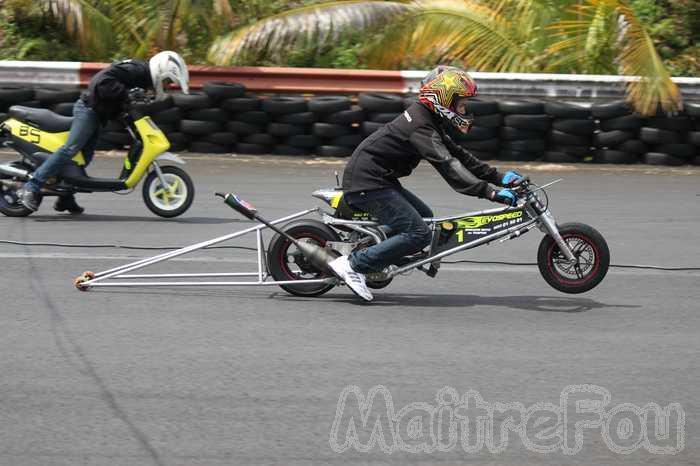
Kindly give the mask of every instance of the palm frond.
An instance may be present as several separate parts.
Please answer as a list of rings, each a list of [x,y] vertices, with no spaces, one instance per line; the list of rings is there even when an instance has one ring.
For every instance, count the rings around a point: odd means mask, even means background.
[[[396,1],[367,1],[351,0],[326,3],[298,8],[268,18],[237,30],[216,40],[210,48],[209,60],[215,64],[224,65],[232,63],[244,53],[252,51],[264,51],[268,54],[279,53],[300,42],[313,40],[322,45],[334,40],[347,31],[361,31],[387,24],[389,20],[409,10],[408,2]]]
[[[42,0],[43,5],[48,8],[54,17],[62,23],[69,37],[77,41],[83,53],[97,56],[107,50],[113,43],[112,21],[105,15],[85,0]]]

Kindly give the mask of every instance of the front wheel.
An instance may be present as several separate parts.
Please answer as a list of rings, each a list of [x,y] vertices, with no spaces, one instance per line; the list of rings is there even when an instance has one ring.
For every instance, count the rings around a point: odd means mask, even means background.
[[[194,199],[195,192],[193,183],[189,175],[183,170],[174,166],[164,166],[159,169],[161,169],[166,186],[164,186],[160,178],[155,170],[151,171],[144,182],[142,192],[144,201],[149,210],[162,217],[169,218],[178,216],[185,212],[191,205]]]
[[[267,258],[269,272],[276,281],[291,281],[300,280],[299,284],[279,285],[283,289],[293,295],[310,297],[322,295],[333,288],[335,284],[321,283],[303,283],[303,280],[318,279],[325,279],[333,276],[328,272],[319,270],[312,265],[293,243],[283,236],[276,234],[271,240],[268,247]],[[341,240],[336,232],[321,222],[313,220],[300,220],[284,227],[284,231],[292,237],[299,240],[311,242],[323,247],[330,241],[335,242]]]
[[[545,236],[540,243],[538,251],[538,264],[540,272],[549,285],[556,289],[565,293],[575,294],[589,291],[598,285],[604,278],[608,270],[610,259],[610,255],[607,243],[601,234],[593,228],[587,225],[579,223],[568,223],[558,227],[562,237],[576,258],[574,262],[568,260],[560,250],[554,239],[549,235]]]

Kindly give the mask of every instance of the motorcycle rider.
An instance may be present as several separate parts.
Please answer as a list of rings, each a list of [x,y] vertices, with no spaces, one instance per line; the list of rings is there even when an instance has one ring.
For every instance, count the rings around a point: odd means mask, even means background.
[[[406,256],[419,252],[430,243],[432,233],[422,218],[433,216],[431,209],[416,196],[401,186],[398,179],[410,175],[423,158],[431,163],[455,191],[509,205],[517,204],[517,197],[508,189],[494,189],[489,183],[506,188],[512,188],[522,182],[525,177],[512,171],[503,174],[471,154],[453,141],[448,134],[448,124],[463,133],[468,133],[473,123],[473,117],[469,112],[469,98],[477,95],[477,85],[467,72],[455,67],[439,66],[430,72],[421,83],[419,101],[410,106],[404,113],[369,136],[355,149],[344,171],[342,186],[346,203],[359,210],[367,212],[392,231],[386,241],[329,262],[329,267],[336,276],[345,282],[354,293],[366,301],[374,299],[366,284],[365,274],[381,271]]]
[[[30,179],[18,193],[19,199],[24,206],[33,211],[38,209],[40,189],[48,179],[58,174],[62,166],[82,150],[86,165],[92,160],[100,129],[110,120],[119,116],[128,100],[128,92],[135,87],[147,90],[153,89],[157,99],[165,97],[165,81],[171,81],[179,86],[184,93],[189,93],[189,75],[185,61],[178,53],[171,51],[162,51],[153,56],[148,62],[132,59],[115,62],[95,75],[91,80],[87,89],[75,103],[73,109],[73,120],[67,142],[43,162]],[[75,198],[72,194],[58,198],[54,205],[55,210],[79,214],[85,210],[75,202]]]

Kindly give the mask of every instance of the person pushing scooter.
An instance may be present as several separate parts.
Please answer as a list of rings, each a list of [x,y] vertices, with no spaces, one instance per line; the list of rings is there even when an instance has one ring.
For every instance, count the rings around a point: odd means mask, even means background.
[[[65,163],[69,162],[78,152],[82,151],[86,166],[92,159],[101,127],[109,121],[118,117],[123,110],[128,98],[129,90],[136,88],[147,90],[154,89],[157,99],[165,97],[165,85],[168,80],[178,85],[184,93],[189,93],[189,75],[185,60],[178,54],[171,51],[163,51],[153,56],[147,63],[140,60],[125,60],[114,63],[96,74],[91,80],[87,89],[75,103],[73,109],[73,120],[67,142],[43,162],[30,179],[18,193],[19,200],[27,208],[33,211],[38,209],[41,188],[50,178],[57,175]],[[67,211],[73,214],[80,214],[85,210],[77,204],[73,194],[57,198],[54,207],[57,212]]]
[[[454,142],[448,134],[448,124],[465,134],[470,130],[474,119],[469,113],[469,99],[477,94],[477,85],[467,72],[455,67],[439,66],[430,72],[422,82],[418,101],[412,105],[401,115],[365,139],[354,151],[344,171],[342,185],[346,202],[354,208],[371,214],[381,224],[390,228],[390,238],[368,248],[338,257],[327,265],[357,295],[368,302],[374,298],[366,283],[365,274],[381,271],[405,257],[419,252],[430,243],[431,233],[423,218],[433,216],[431,209],[416,196],[401,186],[398,179],[410,175],[423,158],[431,163],[454,190],[462,194],[474,196],[509,205],[517,204],[517,196],[509,190],[522,182],[525,178],[512,170],[504,174],[480,160]],[[500,190],[492,188],[489,183],[505,188]]]

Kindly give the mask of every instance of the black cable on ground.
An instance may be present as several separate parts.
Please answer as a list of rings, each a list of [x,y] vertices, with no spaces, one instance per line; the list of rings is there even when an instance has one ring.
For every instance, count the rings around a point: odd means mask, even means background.
[[[60,243],[26,242],[7,240],[0,240],[0,244],[6,244],[26,246],[39,246],[52,247],[75,248],[110,248],[132,250],[173,250],[182,249],[182,247],[171,247],[167,246],[157,247],[125,245],[107,244],[82,244]],[[667,267],[651,265],[625,264],[610,264],[611,268],[639,269],[669,271],[700,271],[700,267]],[[537,266],[538,264],[533,262],[484,261],[470,260],[460,260],[456,261],[440,261],[444,264],[454,264],[465,263],[487,265],[531,266]],[[257,251],[257,248],[241,246],[211,246],[202,249],[237,249],[253,251]]]

